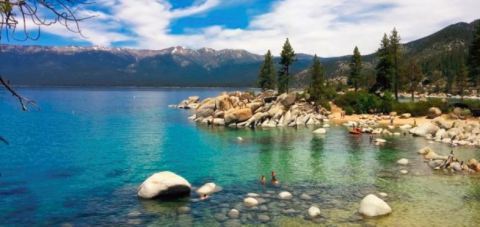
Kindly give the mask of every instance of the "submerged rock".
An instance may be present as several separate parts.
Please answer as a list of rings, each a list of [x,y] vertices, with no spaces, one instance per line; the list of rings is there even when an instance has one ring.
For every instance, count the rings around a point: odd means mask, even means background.
[[[253,207],[257,206],[259,202],[258,203],[257,199],[250,197],[246,198],[244,200],[244,205],[248,207]]]
[[[398,159],[397,164],[402,165],[408,165],[409,164],[409,160],[404,158],[403,158],[399,160]]]
[[[172,198],[184,197],[189,195],[191,190],[191,185],[187,180],[180,176],[172,172],[168,171],[163,172],[155,173],[144,181],[139,187],[137,195],[142,198],[147,199],[151,199],[159,197]]]
[[[285,200],[293,199],[291,198],[293,197],[291,193],[286,191],[281,192],[279,194],[279,198]]]
[[[238,219],[240,216],[240,211],[239,211],[236,209],[231,209],[228,213],[227,215],[229,215],[227,216],[233,219]]]
[[[386,215],[392,212],[392,210],[390,206],[384,201],[376,196],[372,194],[370,194],[363,198],[360,204],[360,206],[359,213],[368,217],[374,217],[379,216]]]
[[[267,215],[263,214],[259,214],[257,217],[260,222],[265,222],[263,223],[268,222],[270,221],[270,217]]]
[[[248,193],[247,196],[250,197],[259,197],[260,195],[256,193]]]
[[[312,132],[315,134],[325,134],[326,133],[326,129],[324,128],[320,128]]]
[[[302,193],[300,196],[301,199],[306,200],[310,200],[313,198],[311,196],[305,193]]]

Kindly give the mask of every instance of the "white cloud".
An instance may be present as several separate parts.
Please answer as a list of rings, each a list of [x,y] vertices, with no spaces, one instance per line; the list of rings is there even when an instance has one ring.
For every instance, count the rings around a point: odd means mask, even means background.
[[[293,46],[297,53],[316,53],[322,56],[334,56],[350,54],[356,44],[363,53],[370,53],[376,50],[383,33],[391,31],[393,27],[397,28],[404,41],[410,41],[432,33],[452,23],[463,21],[469,22],[479,17],[480,1],[476,0],[325,0],[282,0],[273,4],[270,11],[251,19],[248,27],[243,29],[231,29],[215,26],[194,30],[188,34],[174,35],[170,33],[169,27],[174,19],[202,13],[224,4],[218,0],[207,0],[182,9],[173,9],[167,0],[119,0],[111,1],[103,0],[96,3],[109,8],[108,12],[81,25],[88,42],[100,45],[107,45],[117,41],[135,41],[137,48],[159,49],[180,45],[194,48],[207,47],[218,49],[228,48],[245,49],[262,55],[268,48],[278,54],[285,38],[289,37]],[[61,35],[66,33],[49,29],[46,31]],[[131,35],[120,32],[120,28],[126,28]]]

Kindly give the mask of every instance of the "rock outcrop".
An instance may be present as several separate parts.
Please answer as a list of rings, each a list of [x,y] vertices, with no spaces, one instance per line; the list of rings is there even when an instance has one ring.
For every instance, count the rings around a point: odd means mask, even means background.
[[[250,93],[240,92],[224,93],[216,97],[208,98],[200,102],[195,96],[181,102],[182,106],[188,105],[188,103],[195,103],[190,107],[197,106],[194,109],[195,114],[189,118],[199,123],[215,125],[222,125],[241,128],[248,127],[262,127],[266,128],[281,127],[314,126],[319,126],[328,120],[329,111],[322,107],[298,98],[299,96],[296,92],[286,93],[278,95],[273,91],[266,91],[255,96]]]

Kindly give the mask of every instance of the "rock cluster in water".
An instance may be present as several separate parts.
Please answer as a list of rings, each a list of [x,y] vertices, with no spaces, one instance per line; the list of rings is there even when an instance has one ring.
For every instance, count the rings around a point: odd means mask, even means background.
[[[475,159],[471,159],[465,162],[460,160],[454,156],[453,151],[450,155],[446,156],[439,155],[430,148],[426,147],[419,150],[418,153],[423,156],[426,161],[430,167],[436,170],[448,170],[452,172],[465,172],[469,173],[480,172],[480,163]]]
[[[320,106],[316,106],[299,97],[301,93],[294,92],[278,95],[273,91],[267,91],[256,95],[246,92],[240,92],[224,93],[216,97],[211,98],[207,98],[201,101],[198,97],[190,97],[176,106],[179,108],[188,109],[192,109],[196,112],[189,118],[202,124],[221,125],[241,128],[248,127],[264,127],[268,128],[289,126],[293,127],[297,126],[318,125],[328,121],[328,116],[330,112]]]
[[[454,145],[461,145],[480,146],[480,124],[477,122],[471,122],[467,123],[461,120],[449,121],[446,120],[442,117],[435,117],[432,121],[421,124],[416,127],[411,129],[409,132],[414,135],[424,137],[429,140],[433,140],[437,142],[441,142]]]
[[[346,198],[338,194],[338,189],[332,189],[331,186],[311,185],[297,186],[294,188],[287,186],[276,186],[272,188],[265,188],[255,193],[251,192],[238,195],[238,189],[231,192],[227,190],[225,195],[220,194],[210,197],[202,202],[197,199],[191,199],[190,205],[181,204],[176,210],[178,220],[184,221],[194,216],[201,216],[205,215],[210,216],[218,222],[227,226],[237,226],[243,224],[261,224],[272,223],[280,217],[297,217],[312,221],[315,223],[325,223],[328,218],[322,214],[321,210],[318,204],[323,204],[322,207],[326,209],[331,209],[335,207],[345,207],[351,203],[358,203],[362,197],[358,213],[352,211],[352,217],[346,222],[355,222],[362,219],[362,215],[365,217],[372,217],[384,215],[393,212],[387,203],[375,196],[371,195],[364,197],[362,195],[369,194],[375,188],[355,189],[348,189],[346,194],[351,194],[355,196]],[[160,188],[163,190],[184,184],[182,177],[170,172],[160,172],[149,177],[139,188],[140,191],[147,189],[155,192]],[[218,186],[213,183],[207,183],[196,190],[198,194],[211,194],[218,191]],[[128,214],[129,222],[137,221],[142,222],[135,217],[145,215],[137,211]],[[204,208],[212,212],[206,215]],[[168,187],[158,187],[158,185],[168,185]],[[151,187],[151,182],[156,187]],[[328,195],[327,191],[333,193]],[[170,218],[170,213],[166,215]]]

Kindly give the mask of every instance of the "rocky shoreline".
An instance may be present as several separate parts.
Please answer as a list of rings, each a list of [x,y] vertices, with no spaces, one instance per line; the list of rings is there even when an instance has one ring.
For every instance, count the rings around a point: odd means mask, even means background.
[[[310,126],[328,128],[330,121],[350,127],[359,127],[362,133],[380,134],[387,136],[396,136],[407,133],[434,141],[458,146],[462,145],[475,146],[480,146],[480,124],[477,119],[471,120],[447,119],[437,107],[430,108],[428,116],[422,117],[413,117],[407,113],[399,115],[393,112],[388,115],[373,115],[369,114],[355,115],[344,115],[341,110],[332,103],[332,113],[325,108],[306,101],[302,92],[292,92],[278,95],[272,90],[255,95],[247,92],[237,92],[223,93],[216,97],[207,98],[202,100],[197,96],[190,97],[177,105],[171,105],[170,107],[193,110],[193,115],[188,118],[200,124],[238,128],[255,128],[259,127],[266,128]],[[318,129],[313,132],[324,134],[326,129]],[[452,118],[451,113],[447,118]]]

